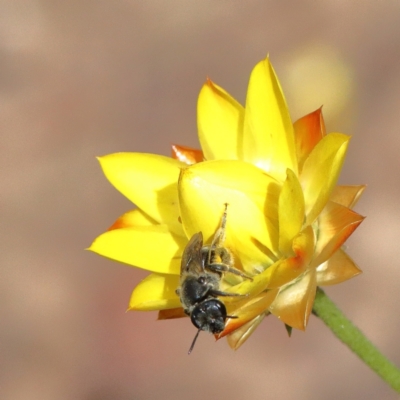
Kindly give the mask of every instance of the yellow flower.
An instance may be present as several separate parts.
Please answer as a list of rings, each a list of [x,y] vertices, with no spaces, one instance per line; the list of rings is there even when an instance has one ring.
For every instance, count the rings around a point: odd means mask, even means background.
[[[256,65],[251,74],[245,108],[220,87],[208,80],[201,90],[198,101],[198,132],[202,151],[173,145],[173,158],[150,154],[132,153],[112,154],[99,159],[105,175],[114,186],[138,207],[119,218],[110,229],[95,240],[89,249],[101,255],[152,272],[132,292],[129,310],[159,310],[159,319],[174,318],[183,315],[179,298],[175,292],[180,283],[179,275],[182,253],[191,237],[201,231],[206,245],[210,243],[220,225],[225,203],[228,204],[225,246],[233,253],[236,267],[254,278],[251,282],[226,273],[221,287],[226,291],[246,296],[222,298],[229,314],[238,318],[226,320],[226,328],[218,337],[228,336],[228,342],[235,350],[246,340],[266,315],[273,314],[290,327],[304,330],[311,312],[317,285],[330,285],[342,282],[361,272],[341,247],[364,218],[351,210],[365,186],[336,186],[350,137],[340,133],[326,134],[321,109],[315,111],[292,124],[281,88],[268,57]]]

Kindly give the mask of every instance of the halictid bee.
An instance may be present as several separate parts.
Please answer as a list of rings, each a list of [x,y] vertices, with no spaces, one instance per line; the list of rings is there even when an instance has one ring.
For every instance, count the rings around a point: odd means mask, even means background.
[[[188,354],[192,351],[200,331],[206,331],[216,335],[225,329],[225,322],[227,318],[234,318],[236,317],[227,315],[226,307],[222,301],[217,298],[219,296],[242,296],[238,294],[229,293],[219,290],[222,275],[227,272],[241,276],[248,279],[253,279],[233,267],[233,257],[229,250],[223,246],[225,238],[225,232],[227,212],[227,204],[225,204],[225,209],[222,219],[220,228],[217,230],[210,246],[203,246],[203,236],[201,232],[194,234],[187,245],[182,256],[180,279],[180,287],[175,291],[179,297],[185,313],[190,316],[192,322],[198,330],[190,348]]]

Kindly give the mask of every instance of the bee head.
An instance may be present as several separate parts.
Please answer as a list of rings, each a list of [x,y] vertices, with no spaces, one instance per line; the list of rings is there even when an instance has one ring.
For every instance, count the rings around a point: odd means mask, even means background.
[[[208,299],[210,300],[205,300],[195,306],[191,314],[191,321],[199,330],[203,330],[209,332],[213,334],[217,334],[223,331],[225,327],[225,322],[227,317],[227,313],[225,305],[221,301],[217,299]]]

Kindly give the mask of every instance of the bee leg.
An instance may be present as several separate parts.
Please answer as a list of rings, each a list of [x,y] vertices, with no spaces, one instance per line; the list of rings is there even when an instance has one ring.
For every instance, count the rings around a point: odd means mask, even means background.
[[[219,291],[219,290],[212,289],[208,292],[211,296],[215,296],[232,297],[246,297],[249,295],[245,294],[231,293]]]
[[[228,265],[220,263],[213,263],[215,264],[211,264],[207,265],[207,269],[211,270],[212,272],[221,273],[228,272],[242,277],[249,280],[253,281],[253,279],[239,270]]]
[[[226,202],[225,204],[225,209],[221,220],[221,224],[214,237],[211,247],[219,247],[224,243],[225,239],[225,233],[227,217],[227,208],[228,204]]]
[[[221,247],[225,240],[226,218],[227,220],[227,209],[228,203],[225,203],[225,209],[221,220],[221,224],[215,234],[211,244],[209,247],[208,252],[208,264],[212,263],[211,262],[211,254],[214,249]]]

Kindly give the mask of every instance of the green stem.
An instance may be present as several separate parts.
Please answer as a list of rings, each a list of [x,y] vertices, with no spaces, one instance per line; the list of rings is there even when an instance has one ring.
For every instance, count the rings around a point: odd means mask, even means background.
[[[373,370],[396,391],[400,393],[400,370],[383,355],[364,335],[360,330],[351,323],[330,299],[326,295],[319,287],[317,291],[313,309],[313,313],[323,321],[341,341],[345,344]]]

